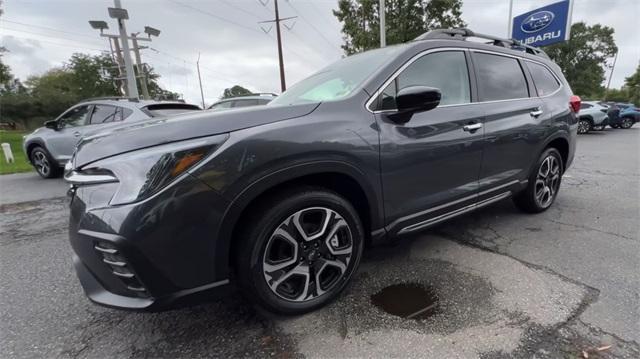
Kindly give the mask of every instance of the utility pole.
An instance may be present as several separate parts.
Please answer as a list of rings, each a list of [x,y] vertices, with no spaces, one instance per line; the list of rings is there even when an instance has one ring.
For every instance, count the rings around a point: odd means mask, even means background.
[[[203,91],[202,82],[201,77],[199,64],[200,60],[200,52],[198,55],[197,63],[196,61],[197,66],[197,70],[199,83],[201,95],[202,104],[202,108],[204,111],[205,107],[205,103]]]
[[[507,39],[508,39],[512,38],[512,34],[513,16],[513,0],[509,0],[509,4],[508,23],[508,28]]]
[[[126,71],[127,89],[127,97],[132,98],[137,98],[139,97],[135,75],[133,68],[126,28],[125,21],[125,17],[119,17],[117,19],[120,39],[122,47],[123,53],[124,63]],[[120,0],[114,0],[114,5],[115,9],[122,9],[121,2]],[[128,18],[127,14],[126,18]]]
[[[613,74],[617,60],[618,54],[619,51],[616,51],[614,58],[610,75],[608,81],[605,93],[605,98],[608,93],[613,75]]]
[[[123,61],[121,49],[117,38],[108,38],[113,43],[113,47],[115,54],[115,62],[117,66],[118,72],[118,78],[116,79],[118,84],[118,88],[120,91],[120,93],[126,93],[125,81],[122,81],[126,79],[124,74],[123,67]]]
[[[296,16],[283,18],[280,18],[278,6],[278,0],[274,0],[275,12],[275,20],[263,21],[259,22],[260,24],[265,23],[275,23],[277,38],[278,55],[281,89],[282,92],[286,91],[286,84],[285,77],[283,56],[282,49],[282,44],[280,23],[286,20],[296,18]],[[263,28],[263,31],[267,32],[269,31],[265,31]],[[265,5],[267,3],[262,3]]]
[[[118,80],[126,80],[126,86],[124,86],[125,97],[139,99],[136,77],[133,67],[129,44],[129,40],[133,40],[134,49],[138,66],[142,66],[139,51],[138,41],[152,41],[151,36],[159,36],[160,30],[145,25],[144,31],[148,36],[148,38],[139,38],[134,34],[128,38],[125,21],[129,19],[128,11],[121,6],[121,0],[114,0],[114,8],[108,8],[108,12],[110,17],[117,20],[119,33],[118,35],[112,34],[105,34],[104,30],[109,28],[107,22],[98,20],[90,20],[89,23],[91,27],[100,31],[100,36],[105,37],[113,41],[117,58],[119,72],[123,75],[118,78]],[[138,67],[139,72],[144,74],[142,85],[145,99],[149,98],[146,80],[146,69]]]
[[[146,71],[143,64],[141,60],[140,51],[141,47],[138,46],[137,33],[132,33],[131,36],[134,54],[136,59],[137,77],[141,78],[140,79],[140,83],[143,96],[143,99],[148,100],[150,99],[147,83],[147,76]]]
[[[380,22],[380,46],[381,48],[386,46],[386,23],[385,25],[386,19],[386,13],[385,0],[380,0],[379,4]]]

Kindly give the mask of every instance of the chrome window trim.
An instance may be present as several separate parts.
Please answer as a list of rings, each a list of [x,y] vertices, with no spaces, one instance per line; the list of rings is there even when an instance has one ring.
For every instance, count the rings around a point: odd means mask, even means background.
[[[556,79],[560,85],[556,91],[544,96],[538,96],[536,91],[535,95],[524,98],[471,102],[467,103],[443,105],[435,108],[442,108],[484,104],[533,99],[537,98],[541,99],[553,96],[564,88],[564,84],[550,67],[539,61],[520,56],[512,55],[489,50],[465,48],[466,47],[444,47],[425,50],[415,55],[411,58],[391,75],[370,97],[365,104],[365,109],[369,112],[374,114],[396,112],[398,109],[380,110],[372,110],[371,106],[384,89],[402,73],[405,69],[420,58],[432,53],[448,51],[464,51],[475,52],[508,57],[518,59],[522,61],[529,61],[541,65],[549,70]]]

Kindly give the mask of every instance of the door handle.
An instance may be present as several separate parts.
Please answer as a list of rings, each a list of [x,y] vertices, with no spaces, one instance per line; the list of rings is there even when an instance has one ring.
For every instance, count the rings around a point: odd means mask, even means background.
[[[535,118],[539,117],[544,112],[539,108],[536,109],[530,112],[530,115]]]
[[[471,124],[463,126],[463,130],[467,132],[474,132],[479,129],[483,127],[482,123],[473,123],[475,124]]]
[[[82,134],[81,133],[77,131],[72,134],[76,137],[78,137]]]

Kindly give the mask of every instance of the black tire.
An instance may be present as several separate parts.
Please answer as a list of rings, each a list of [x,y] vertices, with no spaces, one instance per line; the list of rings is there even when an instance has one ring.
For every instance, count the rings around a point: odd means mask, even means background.
[[[306,313],[325,305],[333,300],[344,290],[360,262],[364,245],[364,230],[357,212],[349,202],[334,192],[319,187],[304,187],[281,192],[269,197],[256,206],[244,220],[251,223],[240,223],[246,229],[240,232],[239,244],[235,254],[239,286],[247,298],[263,309],[280,314],[293,315]],[[318,219],[317,227],[311,223]],[[315,236],[319,238],[312,240],[307,240]]]
[[[615,129],[619,128],[619,125],[617,124],[610,124],[610,127]]]
[[[606,125],[599,125],[601,126],[596,126],[595,125],[594,130],[599,131],[604,131],[606,127]]]
[[[591,121],[589,119],[585,118],[580,118],[578,122],[578,134],[585,134],[591,131],[593,126]]]
[[[38,174],[43,178],[47,179],[59,177],[61,173],[61,168],[57,165],[55,161],[45,148],[37,146],[31,150],[29,155],[31,162],[35,169]]]
[[[620,128],[625,129],[629,129],[633,126],[634,122],[632,118],[626,117],[625,117],[621,119],[621,121]]]
[[[560,187],[564,166],[561,155],[556,148],[548,148],[541,155],[528,179],[528,184],[527,188],[515,196],[513,200],[516,206],[521,210],[528,213],[539,213],[545,211],[552,205],[556,198]],[[547,177],[542,178],[540,174],[545,172],[544,166],[552,165],[547,173]],[[540,193],[547,188],[551,191],[548,197],[544,195],[540,198]],[[553,160],[557,165],[557,173],[553,171]]]

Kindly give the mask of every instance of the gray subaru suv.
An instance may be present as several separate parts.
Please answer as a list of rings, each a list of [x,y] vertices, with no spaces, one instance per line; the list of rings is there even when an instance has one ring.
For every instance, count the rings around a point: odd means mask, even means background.
[[[580,99],[574,96],[559,67],[541,51],[515,42],[456,29],[430,32],[411,42],[347,56],[295,85],[267,105],[219,111],[204,111],[156,121],[151,125],[83,139],[73,157],[66,178],[71,185],[69,233],[77,274],[89,299],[105,306],[141,310],[157,310],[238,289],[257,305],[277,313],[300,314],[327,304],[344,290],[357,269],[366,246],[412,234],[459,215],[511,198],[524,212],[537,213],[549,209],[557,198],[562,176],[574,158]],[[491,39],[490,44],[464,40],[473,36]]]
[[[201,110],[198,106],[176,101],[135,100],[123,98],[110,97],[88,100],[78,103],[70,108],[54,120],[45,122],[44,126],[25,136],[23,140],[23,150],[39,175],[44,178],[52,178],[61,175],[62,169],[71,156],[77,143],[83,137],[112,129],[123,125],[123,121],[129,123],[174,115],[186,112]]]

